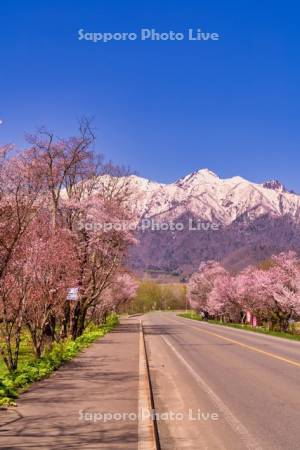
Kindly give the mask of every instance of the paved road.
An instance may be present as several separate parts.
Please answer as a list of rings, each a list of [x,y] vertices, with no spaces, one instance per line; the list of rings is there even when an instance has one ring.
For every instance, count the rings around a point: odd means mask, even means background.
[[[198,322],[178,317],[171,313],[153,313],[144,316],[143,321],[148,352],[157,413],[160,414],[158,424],[162,449],[187,449],[191,450],[214,449],[236,450],[240,449],[293,450],[300,449],[300,343],[263,335]],[[179,414],[174,421],[174,412]]]
[[[242,449],[291,450],[300,449],[300,343],[202,323],[178,317],[172,313],[153,313],[142,316],[150,367],[162,450]],[[151,442],[143,437],[141,421],[128,419],[105,422],[101,421],[80,420],[80,410],[90,413],[120,413],[126,416],[130,413],[137,413],[143,399],[141,386],[140,365],[141,353],[139,327],[140,316],[126,320],[113,332],[96,342],[76,359],[67,364],[48,379],[36,384],[19,399],[17,408],[0,412],[0,448],[5,450],[16,449],[41,449],[45,450],[86,449],[125,449],[132,450],[150,447]]]

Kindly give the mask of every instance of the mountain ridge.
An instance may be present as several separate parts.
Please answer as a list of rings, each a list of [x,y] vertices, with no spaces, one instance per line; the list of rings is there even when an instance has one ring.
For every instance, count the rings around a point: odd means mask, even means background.
[[[272,180],[261,183],[253,183],[239,176],[223,179],[209,169],[200,169],[177,180],[173,183],[165,184],[141,178],[136,175],[129,176],[129,182],[137,196],[136,206],[139,220],[153,220],[157,223],[180,223],[184,225],[183,230],[155,230],[149,229],[138,232],[139,244],[131,252],[130,263],[133,268],[141,271],[154,270],[174,271],[183,274],[190,274],[197,268],[201,261],[212,259],[228,262],[228,265],[234,268],[243,267],[245,261],[254,263],[277,252],[289,249],[300,251],[300,195],[289,191],[278,180]],[[218,230],[209,229],[205,230],[191,231],[188,224],[192,221],[219,225]],[[235,261],[234,254],[240,261]]]

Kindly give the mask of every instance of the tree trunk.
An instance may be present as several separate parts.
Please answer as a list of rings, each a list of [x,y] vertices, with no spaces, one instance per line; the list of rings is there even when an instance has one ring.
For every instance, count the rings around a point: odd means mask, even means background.
[[[87,308],[85,307],[84,307],[81,312],[78,323],[77,336],[75,337],[78,337],[82,335],[84,331],[85,327],[85,321],[87,312]]]
[[[61,339],[65,339],[67,337],[68,333],[68,328],[70,321],[70,305],[69,301],[65,301],[64,310],[64,315],[62,321],[61,327],[60,336]]]

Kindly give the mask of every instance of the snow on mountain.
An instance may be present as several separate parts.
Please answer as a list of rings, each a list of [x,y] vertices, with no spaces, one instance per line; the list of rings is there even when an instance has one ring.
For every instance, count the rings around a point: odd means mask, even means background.
[[[130,182],[135,190],[141,194],[139,204],[139,212],[142,217],[163,217],[170,216],[175,217],[187,212],[204,220],[214,220],[226,225],[230,224],[241,216],[246,214],[251,219],[267,214],[279,217],[287,214],[293,216],[295,220],[299,220],[300,204],[300,196],[289,192],[277,181],[272,181],[261,184],[250,182],[243,178],[238,176],[222,180],[218,175],[207,169],[202,169],[186,176],[170,184],[161,184],[135,176],[130,176]]]
[[[189,275],[199,266],[200,262],[211,259],[220,260],[235,270],[284,250],[293,249],[300,253],[300,196],[286,190],[282,184],[277,181],[270,181],[261,184],[251,182],[239,176],[223,179],[208,169],[201,169],[169,184],[158,183],[133,175],[126,179],[135,197],[134,203],[140,220],[147,218],[159,223],[184,223],[183,231],[171,230],[144,230],[138,232],[139,244],[131,250],[130,264],[133,269],[142,271],[177,273],[182,276]],[[188,225],[190,219],[203,223],[218,224],[218,231],[210,229],[191,231]]]

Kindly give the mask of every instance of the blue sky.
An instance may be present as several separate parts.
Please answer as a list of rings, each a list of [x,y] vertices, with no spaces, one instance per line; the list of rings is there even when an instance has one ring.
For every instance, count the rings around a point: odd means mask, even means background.
[[[254,181],[276,178],[300,192],[299,164],[300,74],[300,8],[296,2],[209,0],[163,1],[115,1],[20,0],[2,2],[0,24],[1,65],[0,76],[0,116],[3,120],[0,130],[0,143],[13,142],[20,146],[24,146],[24,132],[32,132],[43,124],[64,137],[73,134],[80,116],[93,116],[97,134],[97,149],[115,162],[127,165],[138,171],[140,175],[168,183],[196,169],[207,167],[224,177],[240,175]],[[172,30],[185,33],[188,28],[199,28],[208,32],[217,32],[222,36],[218,42],[150,42],[133,41],[129,42],[94,43],[78,40],[78,30],[101,32],[138,32],[142,27],[153,28],[160,32]]]

